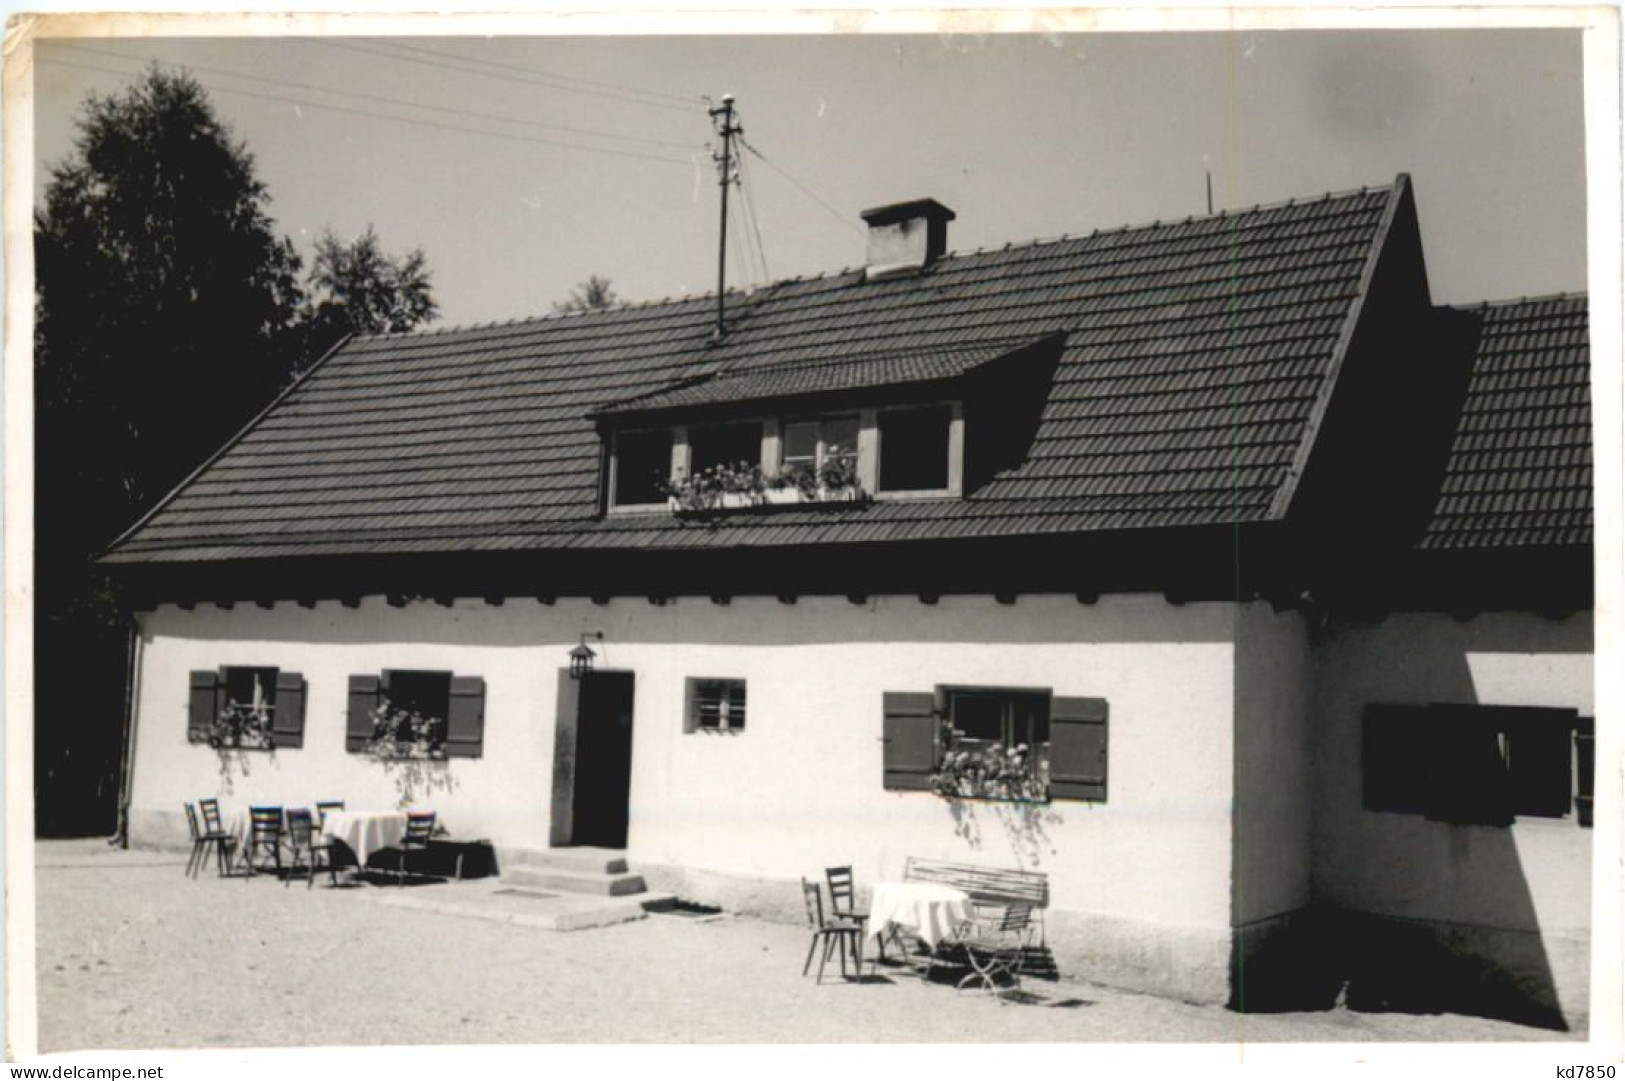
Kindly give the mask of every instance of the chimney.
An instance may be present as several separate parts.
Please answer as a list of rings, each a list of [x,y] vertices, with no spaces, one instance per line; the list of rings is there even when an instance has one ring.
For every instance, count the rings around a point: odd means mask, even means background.
[[[915,274],[932,265],[946,250],[947,223],[957,217],[952,210],[932,199],[927,198],[873,208],[862,212],[861,217],[869,227],[865,279],[870,281]]]

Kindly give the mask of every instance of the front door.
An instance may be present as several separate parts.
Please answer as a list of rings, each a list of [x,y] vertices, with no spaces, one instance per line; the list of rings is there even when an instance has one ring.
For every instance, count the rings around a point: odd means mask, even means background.
[[[620,849],[626,847],[631,763],[634,675],[629,672],[591,672],[575,681],[574,740],[573,768],[569,772],[568,829],[554,832],[568,832],[562,843]],[[562,715],[557,719],[562,729],[572,720]]]

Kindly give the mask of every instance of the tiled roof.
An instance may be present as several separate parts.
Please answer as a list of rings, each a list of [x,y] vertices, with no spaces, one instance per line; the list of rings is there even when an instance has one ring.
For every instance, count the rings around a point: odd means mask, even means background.
[[[936,346],[877,356],[861,343],[848,348],[847,355],[818,355],[811,359],[781,359],[765,365],[744,364],[667,389],[610,404],[597,412],[601,415],[634,414],[690,407],[741,404],[838,391],[888,389],[957,378],[1032,343],[1022,341],[951,348]]]
[[[920,276],[865,283],[860,271],[786,282],[729,301],[730,332],[719,346],[710,343],[714,300],[702,297],[500,325],[354,340],[332,355],[111,550],[108,562],[177,562],[322,555],[542,549],[755,546],[1078,532],[1264,521],[1284,513],[1295,459],[1320,399],[1329,393],[1341,338],[1407,181],[1392,187],[948,257]],[[995,348],[1064,331],[1065,343],[1028,458],[961,499],[782,508],[696,524],[665,515],[598,515],[599,442],[590,413],[606,405],[727,369],[733,378],[780,364]]]
[[[1419,545],[1424,550],[1590,544],[1592,540],[1592,438],[1589,393],[1588,305],[1585,296],[1571,296],[1486,305],[1476,310],[1482,318],[1479,344],[1439,496]]]

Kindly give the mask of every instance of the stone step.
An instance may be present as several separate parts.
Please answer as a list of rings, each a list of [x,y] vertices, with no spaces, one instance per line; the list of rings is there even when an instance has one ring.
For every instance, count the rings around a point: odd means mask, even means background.
[[[502,882],[513,886],[570,893],[609,896],[623,896],[645,892],[646,885],[641,875],[624,872],[613,874],[582,872],[553,867],[522,866],[504,867],[501,876]]]
[[[629,897],[596,896],[539,891],[525,886],[504,885],[501,880],[488,879],[441,889],[378,889],[359,892],[365,899],[390,906],[435,912],[441,914],[525,926],[541,930],[565,932],[609,925],[644,918],[648,912],[665,910],[676,903],[675,895],[647,893]]]
[[[607,874],[624,874],[629,870],[623,851],[596,847],[539,848],[503,846],[498,849],[499,866],[503,869],[529,867],[553,868],[578,873]]]

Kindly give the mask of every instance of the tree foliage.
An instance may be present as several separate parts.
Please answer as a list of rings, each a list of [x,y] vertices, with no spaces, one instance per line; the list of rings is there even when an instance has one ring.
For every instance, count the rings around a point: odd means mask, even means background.
[[[315,257],[308,279],[311,300],[306,320],[311,339],[310,354],[320,354],[347,333],[371,334],[404,332],[434,319],[438,313],[425,256],[420,247],[397,259],[385,252],[371,224],[361,236],[346,244],[329,230],[317,241]]]
[[[579,311],[592,311],[608,309],[616,303],[618,298],[611,286],[611,281],[594,273],[584,282],[572,291],[568,300],[553,304],[554,311],[560,313]]]

